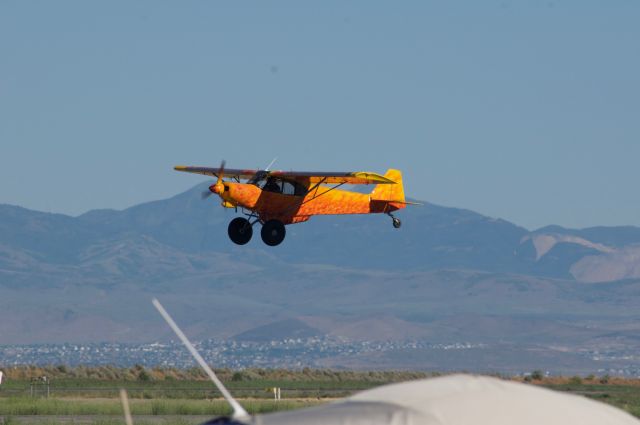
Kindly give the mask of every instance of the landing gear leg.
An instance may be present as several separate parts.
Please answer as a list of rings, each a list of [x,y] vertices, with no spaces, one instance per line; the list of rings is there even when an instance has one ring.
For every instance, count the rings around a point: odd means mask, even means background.
[[[400,219],[396,218],[392,213],[387,213],[392,219],[392,223],[394,228],[398,229],[400,228],[402,223],[401,223]]]

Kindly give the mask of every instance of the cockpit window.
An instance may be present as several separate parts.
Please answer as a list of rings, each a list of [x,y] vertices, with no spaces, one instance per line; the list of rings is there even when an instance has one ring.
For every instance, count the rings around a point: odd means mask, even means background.
[[[284,194],[286,195],[303,196],[306,194],[306,187],[294,181],[283,180],[279,178],[273,177],[268,177],[267,179],[263,178],[259,180],[254,182],[258,187],[265,191]]]
[[[266,181],[264,185],[263,190],[270,192],[278,193],[282,193],[282,182],[275,178],[269,177],[271,178],[266,179]]]
[[[287,181],[283,181],[282,189],[282,193],[286,195],[296,195],[296,190],[295,192],[296,186],[292,183]]]

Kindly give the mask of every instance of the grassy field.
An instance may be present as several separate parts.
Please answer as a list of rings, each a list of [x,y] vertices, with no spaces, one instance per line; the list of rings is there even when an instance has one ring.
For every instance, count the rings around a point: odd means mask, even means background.
[[[203,422],[206,418],[230,414],[229,408],[209,381],[196,370],[149,370],[139,367],[127,369],[108,368],[111,378],[102,370],[84,368],[77,370],[57,367],[52,374],[50,368],[5,369],[6,380],[0,388],[0,422],[5,424],[48,423],[63,423],[106,425],[122,423],[118,392],[121,387],[127,389],[136,425],[149,424],[183,425]],[[422,373],[400,372],[336,372],[320,370],[291,371],[254,369],[238,372],[223,370],[218,372],[230,390],[250,413],[263,413],[313,406],[346,396],[358,391],[389,383],[433,376]],[[603,377],[545,377],[535,374],[526,378],[512,378],[560,391],[581,395],[619,407],[640,418],[640,380]],[[32,384],[32,379],[44,375],[49,376],[49,399],[42,383]],[[283,400],[277,402],[272,399],[271,387],[281,387]]]
[[[68,397],[111,398],[116,397],[120,388],[126,388],[131,398],[149,399],[153,398],[200,399],[208,399],[220,397],[219,393],[204,374],[198,369],[146,369],[141,367],[125,368],[102,367],[96,368],[69,368],[59,367],[25,367],[5,369],[6,380],[0,390],[0,397],[14,396],[12,397],[29,396],[34,392],[38,395],[46,394],[46,387],[38,381],[32,386],[32,380],[44,376],[48,376],[50,395],[54,397]],[[235,396],[242,398],[272,398],[269,388],[280,387],[284,398],[332,398],[343,397],[357,391],[389,383],[424,378],[428,374],[413,372],[353,372],[304,369],[300,371],[294,371],[266,369],[252,369],[241,371],[231,371],[227,369],[220,369],[215,372]]]
[[[118,398],[77,398],[7,397],[0,399],[0,423],[19,424],[67,423],[104,425],[111,424],[123,424],[122,415],[122,407]],[[130,399],[130,406],[136,424],[159,424],[176,425],[201,423],[213,417],[227,415],[232,412],[225,400],[151,398],[153,399]],[[250,414],[265,413],[309,407],[323,403],[328,399],[288,399],[277,401],[266,399],[240,399],[243,406]]]
[[[46,399],[24,398],[8,398],[0,400],[0,416],[17,416],[38,415],[55,416],[122,415],[122,409],[119,399],[64,399],[52,398]],[[156,416],[175,415],[185,415],[216,416],[229,415],[231,411],[227,403],[223,400],[157,399],[147,400],[130,400],[130,404],[132,415]],[[294,409],[316,405],[324,402],[316,400],[266,400],[244,399],[242,403],[246,410],[252,413],[267,413],[277,411]]]
[[[61,398],[116,398],[121,388],[126,389],[131,399],[209,399],[222,397],[210,381],[164,381],[150,382],[128,381],[99,381],[91,379],[59,379],[51,381],[48,389],[50,397]],[[225,382],[225,386],[236,396],[240,398],[268,399],[273,398],[272,387],[280,387],[283,398],[333,398],[344,397],[354,392],[385,384],[385,381],[374,381],[370,382],[354,381],[331,382],[271,380],[258,379],[253,381],[239,382]],[[47,387],[40,383],[31,386],[30,381],[25,380],[13,381],[0,390],[0,400],[4,397],[31,397],[32,394],[39,397],[44,397],[47,393]]]
[[[6,380],[0,390],[0,417],[14,424],[36,423],[40,424],[68,422],[99,425],[120,424],[122,412],[118,396],[121,387],[129,392],[132,413],[136,418],[136,425],[145,423],[180,424],[200,423],[211,417],[230,414],[229,408],[211,382],[197,368],[188,370],[102,367],[98,368],[28,367],[5,369]],[[340,372],[308,370],[294,372],[282,370],[268,370],[256,369],[240,371],[222,369],[216,371],[230,390],[250,413],[264,413],[313,406],[369,388],[388,383],[427,376],[420,373],[394,372]],[[283,400],[273,401],[272,387],[280,387]],[[47,387],[36,379],[47,375],[49,382],[49,398],[46,397]]]
[[[559,391],[582,395],[592,399],[616,406],[627,411],[633,415],[640,418],[640,387],[634,381],[633,384],[594,384],[590,383],[572,384],[565,383],[559,384],[545,384],[546,387]]]

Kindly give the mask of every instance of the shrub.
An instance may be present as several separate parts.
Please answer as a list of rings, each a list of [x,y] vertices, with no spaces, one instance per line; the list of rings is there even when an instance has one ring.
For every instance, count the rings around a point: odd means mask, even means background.
[[[160,402],[153,402],[151,406],[151,415],[161,415],[166,414],[166,408],[164,404]]]
[[[534,380],[542,380],[544,376],[542,371],[540,370],[534,370],[531,374],[531,378]]]
[[[578,376],[574,376],[569,379],[569,384],[572,385],[581,385],[582,383],[582,378]]]
[[[147,370],[143,369],[138,373],[138,380],[144,382],[148,382],[152,380],[152,376],[151,375]]]

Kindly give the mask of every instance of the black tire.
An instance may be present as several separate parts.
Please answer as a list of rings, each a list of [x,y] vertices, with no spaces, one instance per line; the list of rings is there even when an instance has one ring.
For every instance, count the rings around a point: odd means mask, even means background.
[[[234,243],[239,245],[243,245],[249,242],[252,237],[252,226],[250,222],[246,219],[241,217],[235,217],[229,224],[228,229],[228,233],[229,237]]]
[[[279,245],[284,239],[286,234],[285,226],[281,221],[277,220],[268,220],[262,227],[261,232],[261,236],[263,241],[266,245],[273,246]]]
[[[393,218],[393,227],[397,229],[400,228],[402,223],[401,222],[398,218]]]

